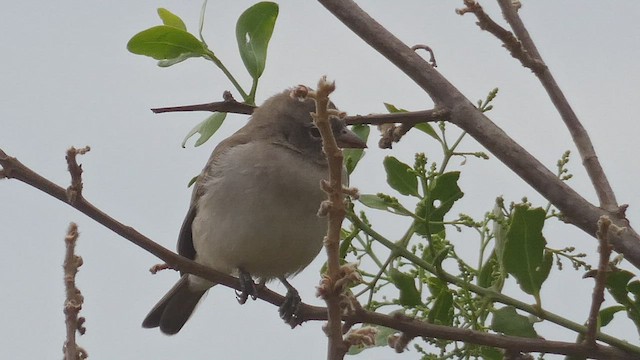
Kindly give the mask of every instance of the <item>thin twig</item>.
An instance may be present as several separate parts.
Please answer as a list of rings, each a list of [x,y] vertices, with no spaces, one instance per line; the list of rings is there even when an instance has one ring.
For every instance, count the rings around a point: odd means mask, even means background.
[[[546,69],[546,65],[540,60],[532,56],[527,51],[515,35],[498,24],[485,13],[481,5],[476,0],[464,0],[465,8],[455,10],[459,15],[463,15],[467,13],[473,13],[478,20],[477,25],[483,30],[487,31],[495,36],[502,42],[504,47],[509,51],[512,56],[520,61],[522,65],[530,69],[535,73],[540,73]]]
[[[540,71],[534,71],[560,115],[569,131],[581,157],[584,166],[597,194],[600,207],[615,215],[618,210],[618,204],[613,190],[599,161],[589,136],[548,68],[544,66]],[[526,51],[537,61],[544,64],[540,54],[518,14],[517,9],[512,5],[511,0],[498,0],[504,17],[511,27]]]
[[[421,49],[427,51],[430,55],[429,63],[434,67],[437,67],[436,59],[435,58],[434,51],[429,46],[422,44],[418,44],[411,47],[411,49],[415,51],[419,49]]]
[[[75,282],[78,269],[83,263],[82,258],[75,254],[75,245],[78,238],[78,229],[76,223],[71,223],[68,230],[65,238],[66,250],[63,267],[64,271],[64,280],[66,296],[64,307],[66,330],[66,340],[63,348],[65,356],[64,360],[73,360],[86,359],[88,356],[87,352],[76,343],[76,332],[83,336],[87,329],[84,326],[85,318],[78,316],[84,301],[83,297]]]
[[[151,109],[152,112],[157,113],[175,112],[196,111],[222,112],[244,114],[252,114],[256,107],[245,103],[241,103],[235,100],[229,91],[225,91],[223,95],[223,101],[219,102],[214,102],[202,104],[191,105],[171,107],[155,108]]]
[[[316,104],[316,111],[313,115],[314,121],[322,137],[323,149],[328,161],[329,173],[329,181],[323,183],[323,189],[327,192],[328,200],[323,206],[328,216],[328,228],[324,243],[327,255],[327,271],[320,286],[324,289],[319,291],[327,305],[328,320],[325,329],[328,339],[328,347],[327,360],[342,360],[348,349],[343,339],[342,326],[342,317],[340,305],[340,295],[338,283],[341,279],[339,248],[341,226],[346,213],[344,199],[342,175],[343,159],[342,151],[337,145],[330,123],[329,95],[335,90],[335,83],[327,81],[326,77],[322,77],[318,83],[316,92],[308,89],[297,89],[293,91],[299,94],[306,92],[307,96],[314,99]]]
[[[599,312],[601,305],[604,301],[604,292],[606,284],[607,275],[609,268],[609,261],[611,253],[611,247],[608,240],[609,230],[612,224],[608,216],[602,216],[598,223],[598,228],[597,237],[600,242],[599,249],[599,262],[595,280],[590,311],[587,324],[588,329],[585,335],[585,345],[592,347],[596,345],[596,337],[598,329],[598,324]]]
[[[77,155],[81,155],[85,154],[89,151],[91,147],[87,146],[79,149],[72,147],[68,149],[65,157],[67,162],[69,172],[71,176],[71,185],[67,189],[67,197],[70,203],[75,203],[78,199],[82,197],[83,184],[81,175],[83,171],[82,166],[78,164],[77,159],[76,160]]]

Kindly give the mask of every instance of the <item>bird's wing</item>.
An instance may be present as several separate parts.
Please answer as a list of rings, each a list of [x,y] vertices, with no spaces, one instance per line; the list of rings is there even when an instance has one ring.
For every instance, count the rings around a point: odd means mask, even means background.
[[[230,137],[224,140],[218,144],[212,153],[205,167],[194,185],[194,189],[191,201],[190,207],[184,220],[178,236],[177,250],[179,254],[194,261],[196,255],[196,251],[193,244],[192,231],[192,224],[196,216],[198,209],[197,210],[198,199],[201,197],[205,190],[203,185],[209,177],[222,176],[216,164],[227,151],[235,146],[247,143],[250,140],[244,131],[241,129]]]

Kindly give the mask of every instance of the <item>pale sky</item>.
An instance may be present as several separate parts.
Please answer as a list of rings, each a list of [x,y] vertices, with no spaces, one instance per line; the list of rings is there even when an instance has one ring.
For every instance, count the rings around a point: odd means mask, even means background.
[[[231,115],[221,130],[203,147],[179,146],[188,131],[208,115],[203,113],[153,115],[148,108],[218,101],[224,90],[234,90],[218,69],[202,59],[192,59],[168,69],[158,68],[152,59],[127,53],[126,43],[133,34],[160,23],[155,9],[162,6],[181,16],[191,31],[197,30],[200,1],[61,1],[51,2],[7,2],[0,13],[0,30],[4,52],[0,69],[0,148],[64,188],[70,183],[63,155],[68,147],[91,145],[92,151],[79,159],[84,169],[85,198],[106,212],[172,250],[191,197],[187,182],[200,171],[215,144],[246,122],[245,116]],[[3,359],[60,358],[64,336],[62,264],[65,232],[70,221],[78,222],[80,233],[78,252],[84,260],[77,282],[84,296],[87,334],[78,340],[93,359],[286,359],[290,358],[325,359],[326,340],[317,321],[292,330],[279,319],[276,308],[258,300],[239,307],[231,289],[215,287],[178,336],[169,337],[139,326],[146,313],[179,277],[169,270],[153,277],[147,269],[160,261],[64,204],[14,180],[0,181],[0,222],[2,241],[0,281],[4,286],[0,309],[0,338],[5,339],[0,354]],[[582,2],[564,1],[525,1],[520,13],[541,53],[589,133],[620,203],[629,203],[628,217],[637,228],[640,220],[638,114],[640,39],[640,1]],[[488,116],[552,170],[564,150],[573,150],[570,185],[592,202],[596,198],[565,128],[536,78],[511,57],[492,36],[479,30],[472,15],[458,16],[454,11],[463,1],[368,1],[361,6],[408,45],[427,44],[435,50],[439,71],[474,102],[496,86],[501,90]],[[277,92],[300,83],[312,86],[325,74],[338,83],[333,101],[350,115],[384,112],[383,101],[414,111],[433,107],[427,95],[316,2],[282,1],[265,71],[258,92],[258,103]],[[490,161],[467,160],[460,184],[466,196],[451,214],[463,212],[480,218],[499,194],[514,202],[526,195],[539,206],[547,203],[492,156]],[[235,19],[254,1],[211,1],[207,9],[204,36],[212,49],[248,89],[250,83],[236,50]],[[423,135],[411,134],[391,151],[376,149],[377,135],[373,130],[368,153],[350,181],[364,193],[389,192],[380,161],[389,154],[411,163],[415,152],[426,152],[434,161],[439,159],[438,148]],[[566,265],[563,272],[552,271],[553,280],[543,286],[544,307],[582,324],[587,317],[592,283]],[[544,229],[550,247],[574,246],[593,255],[597,245],[592,237],[557,222]],[[293,281],[305,302],[322,305],[314,295],[323,254]],[[638,344],[636,329],[620,314],[605,331]],[[549,324],[536,327],[545,338],[572,341],[576,337]],[[367,359],[420,358],[414,349],[399,357],[390,349],[378,349],[365,355]],[[380,218],[379,230],[394,240],[404,232],[400,224],[383,227],[384,218],[370,213],[374,221]],[[511,280],[507,290],[514,297],[533,303]],[[497,22],[501,20],[496,4],[481,1]],[[481,152],[482,147],[469,137],[461,148]],[[478,240],[458,238],[458,251],[463,253],[465,239],[474,250]],[[284,287],[274,282],[270,287],[284,294]]]

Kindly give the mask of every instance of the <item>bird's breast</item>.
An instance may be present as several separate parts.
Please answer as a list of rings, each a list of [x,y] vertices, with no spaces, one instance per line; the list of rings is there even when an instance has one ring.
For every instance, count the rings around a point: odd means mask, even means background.
[[[319,252],[326,229],[326,219],[317,216],[317,211],[325,196],[320,187],[320,180],[327,177],[327,168],[306,160],[299,154],[270,144],[243,144],[231,149],[217,161],[215,170],[204,184],[204,193],[198,200],[197,214],[192,227],[194,246],[196,250],[196,260],[224,272],[231,273],[240,268],[260,277],[269,278],[294,274],[308,265]]]

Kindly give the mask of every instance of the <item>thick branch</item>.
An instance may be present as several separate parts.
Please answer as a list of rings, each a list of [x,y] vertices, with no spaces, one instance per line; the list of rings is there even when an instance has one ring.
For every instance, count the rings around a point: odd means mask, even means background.
[[[603,215],[611,214],[591,204],[559,179],[542,164],[479,111],[475,107],[472,103],[428,63],[367,14],[351,0],[318,0],[354,32],[393,63],[430,95],[436,104],[444,106],[451,111],[450,121],[466,131],[561,211],[569,221],[593,237],[595,237],[598,219]],[[627,231],[611,236],[610,240],[615,249],[635,266],[640,268],[640,237],[629,227],[626,221],[618,218],[613,221],[620,227],[628,226]]]

